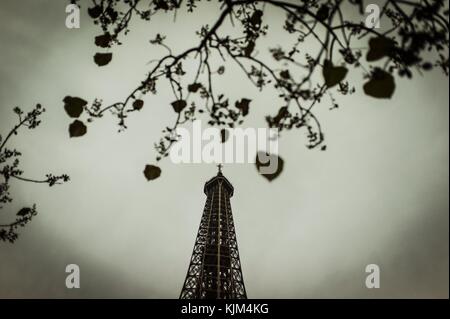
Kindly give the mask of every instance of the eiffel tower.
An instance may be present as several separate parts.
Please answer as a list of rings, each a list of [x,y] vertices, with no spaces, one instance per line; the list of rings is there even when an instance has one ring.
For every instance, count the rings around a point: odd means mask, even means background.
[[[246,299],[247,297],[242,274],[235,230],[231,209],[230,199],[233,195],[234,188],[228,180],[222,175],[222,165],[218,165],[218,175],[207,181],[204,187],[204,192],[207,196],[206,202],[192,254],[185,281],[179,299]]]

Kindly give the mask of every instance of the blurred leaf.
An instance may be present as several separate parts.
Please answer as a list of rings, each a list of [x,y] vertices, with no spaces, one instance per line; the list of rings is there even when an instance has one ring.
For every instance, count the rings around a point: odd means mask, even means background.
[[[255,10],[249,20],[249,21],[254,27],[258,27],[259,26],[262,24],[262,20],[263,12],[262,10]]]
[[[423,70],[428,71],[432,70],[433,68],[433,64],[429,62],[424,62],[422,65]]]
[[[105,12],[110,18],[113,23],[117,20],[118,14],[118,12],[114,10],[110,5],[105,11]]]
[[[289,70],[284,70],[280,72],[280,76],[284,79],[286,79],[286,80],[291,78]]]
[[[85,135],[87,131],[87,128],[82,121],[76,120],[74,122],[70,124],[69,129],[69,133],[70,137],[79,137]]]
[[[152,165],[146,165],[144,171],[144,175],[148,181],[153,180],[157,178],[161,175],[161,170],[159,167]]]
[[[112,53],[96,53],[94,57],[94,61],[98,66],[102,66],[106,65],[111,61],[112,57]]]
[[[241,100],[236,102],[235,104],[236,108],[237,108],[242,111],[243,116],[246,116],[248,114],[249,110],[249,104],[251,101],[251,100],[246,98],[242,98]]]
[[[168,10],[170,9],[168,3],[164,0],[156,0],[154,1],[155,9],[155,10],[159,10],[160,9],[164,10]]]
[[[32,209],[30,208],[25,207],[25,208],[20,209],[18,213],[15,215],[23,217],[29,215],[31,213]]]
[[[283,170],[284,166],[284,161],[281,157],[271,154],[270,156],[267,152],[259,151],[256,156],[256,160],[255,164],[258,171],[264,177],[270,182],[279,176]],[[276,166],[275,172],[271,173],[262,174],[260,171],[261,167],[267,167],[267,168],[272,164],[273,166],[273,163],[277,163],[277,168]],[[260,157],[262,158],[266,157],[269,156],[269,160],[267,163],[263,163],[260,161]]]
[[[134,101],[133,104],[133,109],[137,110],[141,110],[144,104],[143,100],[139,99],[138,99]]]
[[[175,111],[175,112],[180,113],[187,105],[186,101],[184,100],[178,100],[171,103],[172,106]]]
[[[330,88],[336,85],[342,81],[343,81],[346,76],[348,71],[346,67],[340,66],[339,67],[333,66],[332,62],[328,60],[324,61],[323,71],[323,75],[325,80],[325,84]]]
[[[329,14],[329,7],[325,4],[323,4],[318,10],[316,15],[318,20],[320,21],[324,21],[328,18]]]
[[[377,98],[391,98],[395,90],[395,82],[393,76],[389,73],[379,68],[375,68],[371,75],[370,80],[366,83],[365,83],[363,88],[365,93],[370,96]]]
[[[81,114],[83,111],[84,107],[87,103],[87,101],[78,97],[65,96],[63,100],[64,104],[64,108],[66,112],[70,117],[74,118],[78,118]]]
[[[103,12],[102,8],[98,5],[95,6],[91,8],[88,8],[88,13],[91,18],[95,19],[99,17],[102,13]]]
[[[110,44],[112,39],[111,35],[107,32],[107,33],[95,37],[95,44],[100,47],[105,48],[110,47]]]
[[[188,91],[191,92],[195,93],[196,92],[202,87],[202,84],[200,83],[194,83],[189,85],[188,86]]]
[[[366,59],[370,62],[378,60],[384,57],[389,55],[392,49],[394,48],[395,44],[393,40],[383,37],[377,37],[375,38],[371,38],[369,41],[369,50],[367,53]]]

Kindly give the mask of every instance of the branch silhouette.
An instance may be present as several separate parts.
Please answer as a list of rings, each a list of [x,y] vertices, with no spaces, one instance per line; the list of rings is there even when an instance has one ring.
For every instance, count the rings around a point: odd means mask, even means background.
[[[434,69],[441,69],[448,77],[449,65],[448,58],[449,38],[448,3],[442,0],[395,1],[391,0],[379,1],[380,17],[384,27],[378,30],[365,24],[365,10],[362,0],[310,0],[306,1],[272,0],[218,0],[220,11],[211,26],[203,24],[195,34],[200,38],[194,45],[176,54],[166,42],[167,36],[159,33],[149,42],[167,49],[168,54],[152,62],[144,79],[121,101],[106,105],[99,98],[90,103],[81,98],[66,96],[64,102],[67,113],[76,119],[70,126],[69,131],[72,137],[84,136],[88,129],[80,117],[83,112],[89,123],[109,112],[118,120],[119,132],[127,129],[126,118],[144,107],[143,97],[150,93],[157,94],[157,84],[164,83],[169,86],[173,94],[173,100],[168,102],[176,114],[174,122],[163,130],[161,139],[155,145],[157,162],[168,155],[172,145],[180,139],[175,130],[178,126],[206,115],[209,125],[225,129],[241,125],[248,114],[252,100],[248,96],[233,102],[214,85],[216,79],[224,73],[228,63],[237,65],[248,80],[261,91],[271,85],[276,91],[281,105],[276,114],[266,116],[267,125],[280,131],[298,129],[306,132],[306,147],[326,151],[325,136],[322,126],[313,108],[323,101],[330,104],[330,111],[340,107],[334,94],[347,95],[356,92],[360,83],[351,84],[347,74],[358,72],[364,75],[363,93],[373,98],[390,99],[395,92],[397,78],[411,79],[415,73],[422,75]],[[196,0],[95,0],[87,10],[94,23],[101,28],[102,34],[95,37],[95,45],[108,51],[116,45],[120,45],[131,29],[133,20],[139,19],[150,22],[155,15],[175,15],[180,9],[193,13],[206,1]],[[293,40],[290,45],[262,48],[257,47],[261,37],[270,37],[270,26],[263,21],[270,10],[280,10],[286,17],[278,22]],[[100,68],[112,62],[113,52],[97,52],[93,60]],[[182,65],[188,58],[197,63],[196,72],[187,73]],[[224,24],[239,32],[238,36],[221,32]],[[268,50],[273,58],[270,62],[264,60],[259,53],[264,49]],[[214,65],[212,57],[219,57],[225,65]],[[305,42],[310,40],[319,47],[313,50]],[[150,164],[158,170],[152,176],[160,177],[160,168]]]
[[[12,137],[18,134],[20,128],[35,129],[41,122],[40,117],[46,110],[38,103],[34,109],[26,113],[17,106],[13,110],[18,118],[17,124],[8,132],[3,140],[0,134],[0,175],[2,179],[0,183],[0,210],[4,209],[4,205],[14,201],[10,192],[10,187],[11,179],[14,179],[25,182],[38,183],[44,183],[50,186],[69,181],[69,176],[65,174],[57,176],[48,173],[44,179],[34,179],[23,177],[23,171],[19,168],[21,153],[16,148],[11,149],[7,147]],[[13,243],[18,237],[18,228],[23,227],[31,221],[33,217],[37,215],[36,205],[34,204],[30,207],[24,207],[17,212],[15,220],[6,224],[0,223],[0,241],[9,242]]]

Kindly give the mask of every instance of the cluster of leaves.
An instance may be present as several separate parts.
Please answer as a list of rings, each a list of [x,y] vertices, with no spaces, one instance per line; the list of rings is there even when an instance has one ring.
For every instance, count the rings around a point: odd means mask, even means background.
[[[211,66],[212,56],[220,57],[226,63],[233,63],[242,69],[244,75],[260,90],[273,85],[282,101],[276,114],[265,116],[268,126],[282,130],[301,129],[306,133],[306,147],[326,150],[325,139],[320,123],[312,108],[328,97],[331,110],[339,107],[333,94],[347,95],[355,92],[359,83],[355,85],[348,80],[350,71],[363,73],[365,80],[361,90],[372,98],[387,99],[392,97],[396,89],[395,78],[413,78],[414,71],[421,74],[439,67],[448,76],[449,62],[448,58],[449,36],[448,9],[444,0],[386,0],[378,2],[384,32],[366,26],[362,0],[341,1],[319,0],[290,1],[283,0],[218,0],[222,8],[212,25],[202,25],[197,33],[199,41],[176,55],[166,43],[166,36],[158,33],[149,43],[164,47],[168,54],[153,62],[144,79],[121,101],[108,105],[97,99],[91,104],[80,98],[66,97],[64,101],[67,113],[72,117],[78,117],[85,109],[89,122],[109,111],[118,119],[119,131],[126,129],[126,118],[132,113],[140,110],[144,107],[143,96],[149,93],[157,94],[157,85],[164,81],[172,90],[174,98],[166,104],[172,107],[177,117],[174,124],[165,128],[161,139],[155,146],[158,161],[167,156],[171,146],[179,140],[175,132],[178,126],[195,119],[205,113],[209,116],[208,123],[223,129],[242,124],[244,117],[249,114],[251,98],[246,97],[233,102],[214,86],[215,78],[225,73],[225,65]],[[95,38],[96,45],[107,50],[121,44],[121,40],[130,30],[131,21],[136,18],[148,21],[156,14],[174,14],[183,8],[190,12],[194,12],[202,0],[94,0],[88,12],[94,23],[100,26],[103,33]],[[279,23],[293,39],[291,45],[267,48],[273,59],[270,63],[263,60],[256,49],[260,38],[269,35],[269,25],[264,23],[267,13],[277,9],[285,14],[285,19]],[[76,119],[69,128],[70,136],[80,136],[86,134],[86,127],[82,121]],[[95,54],[94,60],[100,67],[112,62],[112,52]],[[191,58],[198,63],[197,71],[192,74],[186,74],[182,63]],[[226,20],[230,21],[239,35],[224,34],[220,31]],[[314,41],[319,49],[313,50],[308,49]],[[154,179],[160,175],[160,170],[149,175]],[[360,19],[355,19],[355,13],[360,15]]]
[[[17,115],[18,119],[17,123],[4,138],[0,134],[0,175],[1,179],[0,184],[0,210],[4,208],[4,205],[10,203],[13,199],[10,190],[10,184],[13,179],[24,182],[40,183],[44,183],[51,187],[51,186],[69,181],[69,176],[65,174],[57,176],[50,174],[46,174],[45,179],[39,180],[31,179],[23,176],[24,171],[20,169],[20,158],[23,154],[16,149],[7,148],[7,145],[11,138],[18,134],[19,129],[25,127],[29,129],[35,129],[41,122],[40,117],[46,110],[38,103],[34,109],[26,113],[20,107],[16,107],[12,110]],[[24,226],[31,221],[37,213],[35,203],[30,207],[24,207],[17,212],[15,221],[4,224],[0,223],[0,241],[5,241],[14,242],[18,237],[17,229]]]
[[[18,234],[17,230],[19,227],[23,227],[32,220],[32,219],[37,213],[35,204],[31,208],[27,207],[22,208],[17,212],[15,221],[10,223],[6,225],[0,225],[0,241],[7,241],[12,243],[18,238]]]

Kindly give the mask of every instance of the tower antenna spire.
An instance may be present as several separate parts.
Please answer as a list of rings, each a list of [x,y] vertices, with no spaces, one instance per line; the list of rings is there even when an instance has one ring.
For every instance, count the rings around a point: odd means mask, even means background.
[[[218,169],[218,174],[222,174],[222,170],[223,166],[221,163],[217,165]]]

